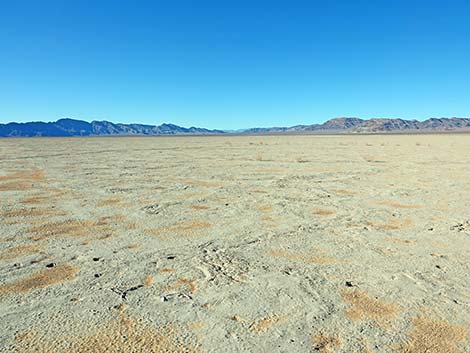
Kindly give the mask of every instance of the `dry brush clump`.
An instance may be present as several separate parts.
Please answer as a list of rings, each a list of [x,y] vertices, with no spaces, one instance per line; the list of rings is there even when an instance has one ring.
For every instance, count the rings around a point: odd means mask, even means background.
[[[7,211],[2,212],[1,216],[4,218],[22,218],[28,217],[51,216],[62,216],[65,214],[53,208],[23,208],[21,209],[15,209]]]
[[[176,272],[176,270],[172,268],[161,268],[159,271],[159,273],[164,274],[172,273]]]
[[[248,191],[255,193],[267,194],[268,192],[268,191],[260,189],[252,189]]]
[[[32,254],[39,253],[41,248],[45,245],[42,244],[27,244],[23,245],[20,245],[8,248],[3,252],[0,255],[0,260],[8,260],[20,258],[24,256]]]
[[[267,204],[263,205],[256,206],[256,208],[257,210],[264,213],[268,213],[273,211],[273,207],[271,205]]]
[[[382,223],[367,221],[367,225],[372,227],[378,230],[387,231],[399,230],[411,227],[413,225],[413,221],[411,218],[407,218],[399,219],[401,218],[390,217],[388,221],[386,223]]]
[[[376,298],[372,297],[365,291],[354,289],[356,290],[343,290],[341,294],[343,299],[344,300],[351,305],[350,309],[346,312],[346,316],[353,321],[367,319],[372,320],[384,327],[388,327],[393,319],[395,318],[399,311],[399,309],[397,305],[393,303],[389,303],[381,301]]]
[[[101,207],[110,206],[114,206],[122,204],[123,201],[122,198],[118,198],[114,197],[115,198],[111,198],[99,201],[97,204],[97,206]]]
[[[89,229],[93,226],[94,222],[89,220],[83,220],[70,219],[63,221],[53,221],[45,223],[42,223],[38,225],[34,225],[27,230],[32,236],[31,240],[37,241],[54,237],[83,237],[87,235]]]
[[[171,182],[175,182],[183,184],[192,186],[213,187],[220,187],[224,185],[222,182],[216,181],[194,180],[196,179],[184,179],[168,178],[167,181]]]
[[[56,204],[60,200],[64,199],[64,196],[69,195],[73,193],[72,191],[63,189],[59,189],[48,186],[43,186],[40,191],[34,193],[34,194],[30,193],[20,201],[20,204],[30,206],[41,205],[43,206],[48,204],[52,206]]]
[[[330,264],[335,262],[334,258],[325,254],[321,251],[315,250],[310,253],[301,253],[280,249],[278,250],[271,250],[266,254],[272,257],[283,258],[293,261],[310,264]]]
[[[115,215],[111,216],[101,217],[96,220],[85,219],[87,220],[69,219],[62,221],[53,221],[36,224],[29,228],[28,231],[32,235],[31,239],[36,241],[56,237],[86,237],[86,236],[99,234],[104,237],[95,239],[104,239],[109,238],[114,225],[121,224],[124,220],[124,216],[120,215]]]
[[[191,205],[190,207],[195,210],[209,210],[210,208],[209,206],[203,205]]]
[[[44,180],[44,171],[43,171],[39,169],[34,169],[32,170],[26,170],[18,171],[5,175],[0,175],[0,182],[6,181],[19,180],[40,181]]]
[[[446,321],[434,318],[426,314],[422,314],[412,319],[412,326],[408,336],[408,340],[398,348],[398,353],[464,353],[457,345],[462,341],[470,338],[470,328],[468,327],[453,325]]]
[[[29,205],[41,205],[49,202],[53,200],[51,196],[50,195],[46,195],[40,194],[38,195],[28,196],[21,201],[22,204]]]
[[[334,352],[334,349],[337,348],[341,346],[341,341],[338,335],[334,335],[326,334],[324,331],[312,336],[312,342],[314,350],[319,352],[326,353],[330,353]]]
[[[417,204],[404,204],[396,202],[395,202],[388,200],[384,200],[386,201],[381,201],[379,204],[393,208],[404,209],[418,209],[423,208],[423,205]]]
[[[219,187],[223,186],[223,183],[219,182],[209,181],[205,181],[197,180],[187,179],[182,182],[185,184],[194,186],[213,187]]]
[[[51,334],[43,331],[31,330],[17,334],[15,342],[10,351],[16,353],[59,353],[63,352],[72,353],[116,353],[133,352],[178,353],[196,353],[200,352],[199,344],[192,336],[187,328],[177,323],[166,324],[159,327],[139,319],[134,318],[119,310],[112,319],[95,327],[89,328],[85,327],[86,332],[81,334],[74,332],[70,334]]]
[[[139,243],[133,243],[131,244],[130,244],[126,247],[129,249],[139,249],[142,245]]]
[[[344,189],[334,189],[336,190],[331,190],[335,193],[339,195],[351,196],[358,195],[359,193],[355,191]]]
[[[335,214],[336,212],[332,210],[319,208],[314,208],[312,212],[314,215],[325,216],[330,216]]]
[[[144,286],[148,288],[149,287],[150,287],[154,284],[155,280],[153,276],[149,275],[145,276],[145,277],[143,281]]]
[[[251,324],[249,328],[251,332],[258,333],[262,333],[267,331],[273,326],[283,321],[287,320],[287,316],[281,316],[276,314],[272,314],[257,320]]]
[[[52,268],[39,271],[19,280],[9,283],[4,284],[0,286],[0,297],[6,295],[24,293],[26,293],[34,289],[39,289],[58,284],[63,282],[72,280],[79,271],[77,268],[68,264],[62,264]]]
[[[408,245],[417,243],[416,242],[416,240],[403,239],[399,238],[388,238],[387,241],[397,244],[403,244]]]
[[[165,287],[166,292],[167,291],[171,291],[190,292],[188,293],[193,294],[198,290],[197,283],[195,280],[193,280],[185,278],[178,278],[174,283]]]
[[[146,234],[152,235],[163,238],[170,235],[174,235],[186,237],[190,237],[194,236],[198,234],[204,230],[212,227],[212,224],[207,222],[196,220],[188,221],[181,222],[171,226],[165,227],[159,229],[155,229],[145,230]]]
[[[4,175],[0,175],[0,191],[22,191],[32,189],[34,185],[44,180],[44,171],[37,169],[21,171],[14,172],[10,174]]]

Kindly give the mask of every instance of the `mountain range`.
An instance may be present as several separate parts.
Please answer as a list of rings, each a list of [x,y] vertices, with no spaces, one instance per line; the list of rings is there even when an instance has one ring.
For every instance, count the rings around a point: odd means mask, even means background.
[[[113,135],[193,135],[226,134],[235,133],[221,130],[213,130],[194,127],[186,128],[171,124],[162,124],[157,126],[140,124],[124,124],[105,121],[95,121],[89,122],[66,118],[68,119],[60,119],[55,122],[36,122],[0,124],[0,137],[24,137],[47,136],[90,136]],[[399,119],[390,119],[380,118],[363,120],[365,119],[345,117],[331,119],[321,124],[303,125],[298,125],[290,127],[252,128],[235,132],[241,134],[266,134],[289,133],[369,133],[392,132],[415,132],[470,131],[470,118],[433,118],[423,121]]]
[[[370,119],[351,118],[347,117],[345,118],[337,118],[331,119],[321,124],[303,125],[288,127],[257,128],[244,130],[244,133],[262,134],[267,133],[359,133],[401,132],[432,132],[464,130],[470,130],[470,118],[433,118],[423,121],[413,120],[380,118]]]
[[[47,136],[89,136],[112,135],[172,135],[195,134],[199,135],[206,134],[219,134],[224,132],[220,130],[212,130],[194,127],[186,128],[171,124],[164,124],[156,126],[152,125],[136,124],[128,124],[114,123],[106,121],[95,121],[89,122],[71,119],[60,119],[55,122],[38,122],[16,123],[0,124],[0,137],[24,137]]]

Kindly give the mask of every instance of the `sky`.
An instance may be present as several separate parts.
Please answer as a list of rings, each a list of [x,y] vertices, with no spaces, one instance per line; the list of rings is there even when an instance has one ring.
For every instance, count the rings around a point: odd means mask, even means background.
[[[86,120],[102,120],[159,124],[166,122],[186,126],[233,129],[319,123],[334,117],[396,117],[421,120],[432,117],[470,117],[470,1],[357,0],[337,1],[176,0],[131,1],[83,0],[0,0],[0,122],[51,121],[64,117]]]

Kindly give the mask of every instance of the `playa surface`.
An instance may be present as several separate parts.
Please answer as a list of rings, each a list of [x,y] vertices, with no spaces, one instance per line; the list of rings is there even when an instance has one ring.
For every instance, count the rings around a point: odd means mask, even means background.
[[[0,139],[0,351],[5,352],[332,352],[360,352],[437,353],[470,352],[470,134],[440,135],[151,137]]]

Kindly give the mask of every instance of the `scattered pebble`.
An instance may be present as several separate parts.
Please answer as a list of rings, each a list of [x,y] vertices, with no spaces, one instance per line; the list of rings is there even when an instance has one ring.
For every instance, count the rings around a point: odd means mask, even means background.
[[[97,273],[93,276],[96,278],[102,277],[101,276],[101,274],[99,273]]]

